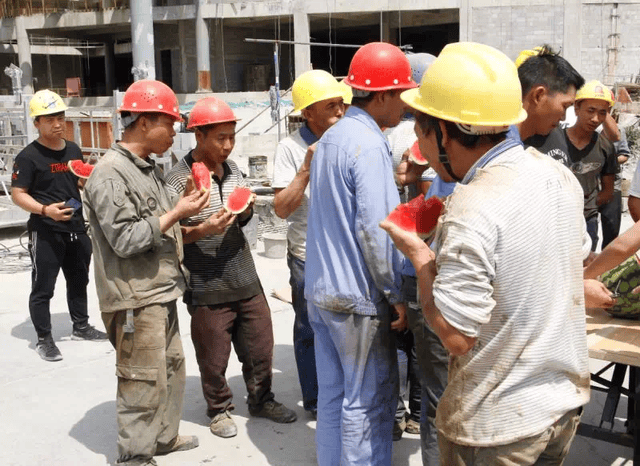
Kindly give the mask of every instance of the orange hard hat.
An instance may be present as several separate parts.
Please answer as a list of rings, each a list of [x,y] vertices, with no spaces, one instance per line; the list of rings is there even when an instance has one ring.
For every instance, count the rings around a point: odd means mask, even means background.
[[[194,106],[189,115],[187,129],[193,129],[200,126],[229,122],[234,122],[238,121],[229,105],[220,99],[212,96],[199,100]]]
[[[142,113],[149,112],[166,114],[178,121],[182,120],[179,111],[179,105],[177,97],[170,87],[160,81],[152,80],[140,80],[130,85],[124,95],[122,104],[117,112],[125,112]]]
[[[380,42],[374,42],[365,45],[358,49],[354,55],[350,65],[349,72],[345,81],[351,88],[367,91],[383,91],[397,89],[410,89],[418,86],[412,78],[412,70],[408,59],[398,47],[388,43]]]

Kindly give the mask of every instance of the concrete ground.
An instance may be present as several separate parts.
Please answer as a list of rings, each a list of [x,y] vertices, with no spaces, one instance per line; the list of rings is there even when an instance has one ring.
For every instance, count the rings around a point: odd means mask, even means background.
[[[36,338],[28,313],[27,300],[30,287],[30,265],[28,256],[19,241],[22,228],[0,230],[0,456],[0,465],[95,466],[109,464],[116,460],[115,378],[114,351],[108,342],[97,343],[70,341],[71,327],[65,300],[64,279],[60,276],[51,307],[54,337],[64,357],[63,362],[43,362],[34,351]],[[276,399],[295,409],[299,419],[293,424],[283,425],[249,417],[245,401],[245,393],[240,366],[235,355],[231,357],[227,374],[237,405],[234,416],[240,430],[236,438],[222,439],[210,435],[189,328],[189,317],[183,304],[179,306],[183,343],[187,360],[186,394],[180,433],[196,435],[200,438],[200,448],[157,458],[159,466],[231,465],[236,466],[286,466],[315,464],[315,422],[303,411],[292,346],[292,327],[294,315],[290,305],[269,296],[275,334],[274,387]],[[631,466],[632,449],[577,437],[565,466]],[[288,286],[288,271],[285,259],[270,259],[264,256],[260,241],[254,257],[266,293]],[[401,440],[394,443],[394,466],[421,466],[419,436],[406,434]],[[594,392],[583,419],[595,424],[604,400],[602,393]],[[90,285],[90,317],[93,324],[102,328],[94,286]],[[619,417],[626,413],[626,401],[623,397],[618,410]],[[615,430],[623,430],[623,419],[617,418]],[[593,369],[602,363],[592,360]]]

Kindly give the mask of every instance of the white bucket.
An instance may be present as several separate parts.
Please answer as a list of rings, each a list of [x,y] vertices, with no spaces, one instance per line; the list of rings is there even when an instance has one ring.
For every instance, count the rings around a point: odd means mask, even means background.
[[[262,237],[264,245],[265,250],[265,254],[267,257],[276,259],[285,257],[286,253],[287,245],[286,235],[279,233],[265,233]]]

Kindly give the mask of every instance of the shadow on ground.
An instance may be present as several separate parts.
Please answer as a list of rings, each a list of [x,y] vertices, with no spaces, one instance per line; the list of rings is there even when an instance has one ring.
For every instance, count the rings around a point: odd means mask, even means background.
[[[103,455],[109,464],[115,462],[117,455],[117,433],[116,410],[115,401],[109,401],[100,404],[87,411],[81,420],[74,425],[70,431],[69,435],[90,450],[97,454]]]
[[[68,313],[56,313],[51,315],[52,335],[54,340],[58,341],[63,338],[70,338],[72,331],[72,322]],[[20,339],[30,341],[29,348],[34,349],[37,341],[37,335],[30,318],[28,309],[24,309],[27,316],[24,322],[17,325],[11,329],[11,336]]]

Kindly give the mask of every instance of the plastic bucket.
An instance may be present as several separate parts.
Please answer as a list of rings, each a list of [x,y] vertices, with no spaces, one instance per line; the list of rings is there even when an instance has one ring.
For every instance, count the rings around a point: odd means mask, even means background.
[[[249,178],[267,178],[267,156],[258,155],[260,156],[250,156],[248,161],[249,173]]]
[[[264,245],[265,250],[265,254],[267,257],[276,259],[285,257],[286,253],[287,245],[286,235],[279,233],[265,233],[262,237]]]

